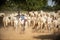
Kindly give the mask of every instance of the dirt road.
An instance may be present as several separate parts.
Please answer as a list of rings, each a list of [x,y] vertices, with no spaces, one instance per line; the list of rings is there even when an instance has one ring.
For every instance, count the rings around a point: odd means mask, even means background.
[[[14,30],[13,27],[9,27],[5,28],[1,27],[3,28],[0,28],[0,39],[3,40],[37,40],[39,39],[35,39],[34,36],[40,35],[44,35],[48,34],[47,35],[51,33],[33,33],[31,28],[25,29],[27,30],[23,33],[22,34],[19,30],[17,31]]]

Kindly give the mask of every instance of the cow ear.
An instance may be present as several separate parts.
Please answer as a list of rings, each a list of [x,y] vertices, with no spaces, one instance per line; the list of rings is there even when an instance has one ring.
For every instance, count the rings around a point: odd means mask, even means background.
[[[7,17],[10,19],[11,19],[11,17]]]
[[[1,15],[1,17],[4,17],[4,15]]]

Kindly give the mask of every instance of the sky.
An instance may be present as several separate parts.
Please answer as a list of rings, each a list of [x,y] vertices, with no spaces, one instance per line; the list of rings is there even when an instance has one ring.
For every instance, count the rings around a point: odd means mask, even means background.
[[[47,5],[53,7],[55,5],[55,1],[52,2],[52,0],[48,0],[47,4],[49,4]]]

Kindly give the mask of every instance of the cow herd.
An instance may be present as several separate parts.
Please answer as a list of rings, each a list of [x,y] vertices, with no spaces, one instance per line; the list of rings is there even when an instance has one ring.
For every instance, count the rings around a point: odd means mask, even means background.
[[[54,29],[58,29],[59,31],[60,27],[60,13],[59,15],[60,12],[55,12],[57,13],[53,12],[49,12],[39,11],[32,11],[28,13],[23,13],[17,14],[19,13],[13,13],[3,17],[3,21],[4,27],[10,26],[9,25],[14,27],[16,31],[17,30],[19,26],[21,30],[24,31],[29,28],[30,28],[35,31],[48,30],[50,31]]]

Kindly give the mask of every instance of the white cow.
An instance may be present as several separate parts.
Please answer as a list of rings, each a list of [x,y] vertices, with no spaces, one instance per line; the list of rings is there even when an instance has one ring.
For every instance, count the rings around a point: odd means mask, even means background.
[[[3,17],[3,19],[4,27],[8,26],[8,25],[10,22],[10,20],[8,16],[7,16]]]
[[[58,21],[57,20],[53,20],[54,26],[56,28],[58,24]]]
[[[38,15],[38,11],[34,11],[35,17],[39,16]]]
[[[14,15],[15,16],[13,13],[11,14],[10,15],[11,26],[15,25],[14,24],[14,19],[15,21],[14,17],[15,19]]]
[[[49,16],[48,16],[47,21],[47,25],[48,25],[47,27],[50,31],[52,20],[53,19]]]
[[[0,13],[0,16],[5,16],[5,13]]]
[[[27,17],[28,25],[30,28],[31,21],[31,17],[27,16],[29,17]]]
[[[14,17],[14,22],[13,20],[15,29],[17,32],[18,25],[18,21],[16,17]]]
[[[33,12],[29,12],[30,17],[31,16],[34,16],[34,13]]]

